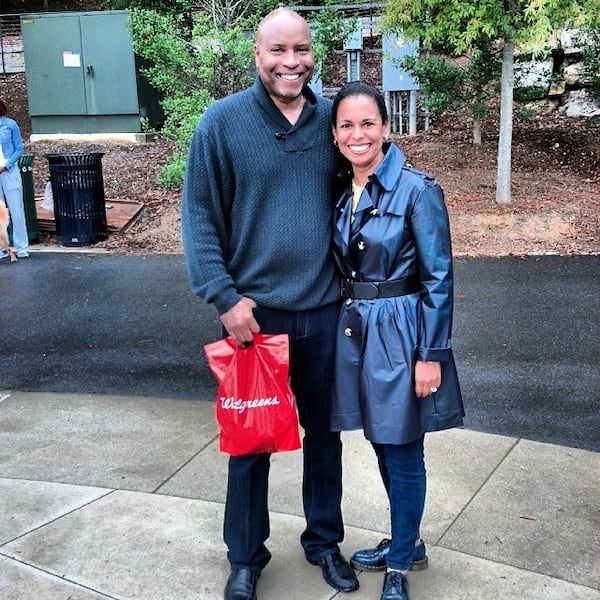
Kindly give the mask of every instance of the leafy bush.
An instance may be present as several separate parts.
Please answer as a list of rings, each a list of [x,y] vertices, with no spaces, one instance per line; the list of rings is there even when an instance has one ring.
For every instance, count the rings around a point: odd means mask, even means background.
[[[514,100],[518,102],[528,102],[545,99],[547,90],[545,88],[534,86],[528,86],[524,87],[514,88]]]
[[[409,56],[402,59],[401,66],[420,84],[424,105],[433,117],[441,111],[451,108],[455,108],[464,101],[465,70],[455,66],[445,59],[440,57],[421,57]]]
[[[182,184],[186,156],[195,127],[205,110],[217,99],[247,87],[253,81],[252,60],[252,41],[245,30],[240,27],[233,27],[225,31],[215,28],[207,16],[196,15],[192,20],[193,27],[190,35],[188,22],[181,15],[162,13],[144,9],[131,9],[129,20],[135,52],[148,61],[149,66],[142,70],[151,84],[165,96],[161,102],[166,117],[162,134],[175,141],[180,151],[169,160],[163,172],[159,175],[158,182],[167,187],[177,188]]]
[[[168,12],[175,14],[180,13],[190,8],[191,0],[110,0],[108,3],[110,9],[114,10],[140,8],[159,11]]]
[[[465,107],[469,108],[477,118],[483,118],[487,111],[487,87],[489,83],[498,79],[500,72],[500,64],[495,55],[486,48],[474,50],[465,66],[456,66],[448,58],[437,56],[408,56],[401,61],[401,65],[420,85],[425,106],[433,116],[444,110],[458,110]]]
[[[337,0],[326,0],[324,10],[318,11],[310,23],[312,34],[316,68],[315,73],[323,79],[330,79],[330,73],[326,71],[327,67],[325,65],[329,59],[334,58],[336,49],[342,49],[346,40],[352,33],[355,29],[357,24],[357,18],[348,18],[341,16],[334,6],[338,5]]]
[[[489,47],[483,46],[474,49],[464,66],[456,66],[448,58],[437,56],[410,56],[403,59],[400,64],[420,85],[424,106],[434,118],[436,114],[445,110],[458,111],[468,108],[474,118],[474,143],[481,144],[481,132],[480,123],[487,113],[491,89],[490,83],[498,80],[500,72],[500,63]]]
[[[583,50],[583,55],[582,60],[584,73],[591,79],[591,94],[600,101],[600,29],[587,28],[581,35],[581,39]]]

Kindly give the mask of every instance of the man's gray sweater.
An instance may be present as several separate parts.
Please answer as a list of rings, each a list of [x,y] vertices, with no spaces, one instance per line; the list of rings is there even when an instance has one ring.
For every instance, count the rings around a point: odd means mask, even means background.
[[[330,247],[333,205],[333,186],[337,154],[332,142],[330,118],[331,102],[305,90],[307,101],[297,122],[292,126],[271,100],[258,78],[253,87],[218,101],[205,112],[194,134],[188,158],[182,201],[182,232],[187,264],[194,292],[216,307],[220,315],[229,310],[244,296],[254,299],[259,306],[287,310],[305,310],[329,304],[339,298],[336,272]]]

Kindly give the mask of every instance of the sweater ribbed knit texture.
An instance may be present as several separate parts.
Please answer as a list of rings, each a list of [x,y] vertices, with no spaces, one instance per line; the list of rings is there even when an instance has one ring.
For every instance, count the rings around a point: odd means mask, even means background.
[[[331,246],[332,213],[334,202],[332,186],[336,168],[336,152],[332,143],[330,119],[330,102],[307,91],[307,101],[299,120],[292,127],[272,102],[258,78],[253,87],[216,102],[204,114],[194,134],[189,153],[182,199],[182,233],[186,260],[193,292],[215,305],[220,314],[226,312],[244,296],[254,299],[259,306],[287,310],[306,310],[331,303],[339,297]]]

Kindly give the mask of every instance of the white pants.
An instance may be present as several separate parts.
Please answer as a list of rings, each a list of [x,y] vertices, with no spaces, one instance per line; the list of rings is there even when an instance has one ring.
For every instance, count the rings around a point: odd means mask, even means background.
[[[12,230],[13,246],[16,253],[27,252],[29,241],[25,217],[22,181],[20,171],[18,165],[14,165],[11,169],[0,172],[0,193],[4,198],[11,216],[12,224]]]

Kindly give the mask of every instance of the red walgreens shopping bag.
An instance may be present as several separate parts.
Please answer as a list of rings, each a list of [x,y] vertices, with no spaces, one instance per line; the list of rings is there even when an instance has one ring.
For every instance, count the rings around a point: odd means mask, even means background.
[[[297,415],[294,398],[288,382],[289,364],[289,342],[287,334],[269,335],[255,334],[253,344],[245,348],[239,347],[231,337],[204,346],[209,365],[219,385],[216,402],[216,418],[220,428],[220,450],[233,456],[295,450],[301,447]]]

